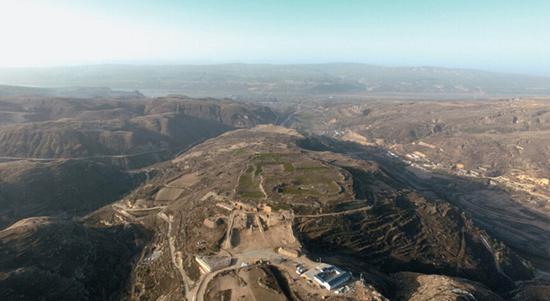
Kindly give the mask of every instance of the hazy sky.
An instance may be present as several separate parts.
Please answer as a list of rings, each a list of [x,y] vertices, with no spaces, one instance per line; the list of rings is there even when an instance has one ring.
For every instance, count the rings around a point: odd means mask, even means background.
[[[273,63],[357,62],[386,65],[428,65],[476,68],[517,72],[550,74],[550,0],[371,0],[351,1],[249,0],[155,0],[0,0],[0,67],[15,66],[39,66],[108,63],[222,63],[226,62]]]

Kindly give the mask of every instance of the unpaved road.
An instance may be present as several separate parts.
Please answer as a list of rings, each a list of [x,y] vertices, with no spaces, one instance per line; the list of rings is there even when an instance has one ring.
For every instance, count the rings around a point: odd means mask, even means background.
[[[235,216],[239,212],[234,210],[234,211],[231,212],[227,229],[226,238],[224,242],[223,247],[225,249],[229,249],[232,247],[231,244],[232,231],[233,229]]]
[[[172,234],[172,228],[173,216],[168,216],[163,212],[161,212],[157,215],[168,224],[168,230],[166,234],[169,245],[170,253],[173,265],[178,272],[181,276],[184,287],[186,294],[190,294],[190,285],[191,281],[186,274],[184,270],[181,261],[180,257],[178,261],[178,257],[176,254],[175,242],[175,238]]]
[[[264,181],[263,175],[262,177],[260,174],[260,179],[259,188],[262,193],[263,193],[264,197],[264,199],[267,199],[268,196],[265,190],[263,185]]]
[[[18,160],[41,161],[47,161],[70,160],[86,160],[95,159],[118,158],[125,158],[143,155],[149,154],[158,153],[169,151],[168,149],[158,149],[160,150],[141,152],[129,154],[113,155],[103,155],[83,156],[77,157],[79,156],[71,157],[28,157],[6,156],[0,156],[0,160]]]
[[[371,210],[372,206],[365,206],[365,207],[335,212],[324,213],[307,215],[294,215],[294,217],[300,217],[311,218],[322,217],[333,216],[344,215],[353,213],[358,212]]]

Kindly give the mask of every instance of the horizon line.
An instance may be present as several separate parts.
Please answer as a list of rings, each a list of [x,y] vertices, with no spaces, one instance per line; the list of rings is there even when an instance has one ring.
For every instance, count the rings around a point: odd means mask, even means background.
[[[0,70],[46,69],[77,68],[110,66],[131,67],[189,67],[187,66],[200,67],[227,66],[234,65],[257,66],[304,66],[327,65],[356,65],[392,69],[412,69],[417,68],[449,70],[471,71],[507,75],[515,75],[537,77],[550,78],[550,74],[546,73],[527,73],[519,71],[502,71],[471,67],[458,67],[439,65],[410,65],[376,64],[363,62],[343,61],[309,62],[300,63],[282,62],[249,62],[237,61],[235,62],[200,62],[196,63],[178,62],[114,62],[82,64],[65,64],[55,65],[33,66],[0,66]]]

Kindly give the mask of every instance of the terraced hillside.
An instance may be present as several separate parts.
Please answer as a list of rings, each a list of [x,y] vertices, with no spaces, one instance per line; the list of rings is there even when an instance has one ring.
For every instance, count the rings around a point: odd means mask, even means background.
[[[292,114],[293,118],[286,123],[292,127],[365,145],[384,147],[413,164],[434,171],[444,171],[455,175],[486,179],[496,185],[506,187],[511,190],[527,192],[531,196],[516,198],[521,205],[540,212],[546,215],[550,215],[550,171],[548,161],[550,154],[549,141],[550,119],[550,105],[547,98],[512,98],[477,101],[467,100],[445,101],[359,101],[342,104],[328,102],[304,105]]]
[[[342,297],[352,300],[402,298],[415,294],[415,281],[431,277],[449,285],[436,287],[429,282],[422,281],[422,294],[437,290],[459,298],[466,296],[486,296],[487,300],[499,300],[498,295],[515,294],[519,284],[534,277],[529,262],[479,228],[459,210],[444,199],[428,197],[425,191],[417,191],[378,163],[374,152],[371,160],[331,151],[322,141],[315,143],[315,138],[306,138],[295,131],[276,126],[260,126],[255,128],[232,131],[198,145],[169,162],[150,167],[153,176],[119,201],[95,211],[77,223],[82,227],[110,232],[114,228],[137,227],[150,234],[141,251],[136,250],[126,286],[118,288],[117,293],[131,300],[153,299],[176,300],[216,300],[229,297],[250,300],[269,296],[268,300],[337,300]],[[338,265],[352,272],[349,288],[340,296],[293,276],[296,263],[314,269],[318,260]],[[231,258],[220,270],[205,271],[196,258],[216,258],[221,262]],[[325,145],[325,151],[311,151],[300,146]],[[390,274],[402,271],[422,273],[414,277]],[[86,277],[95,278],[98,272],[93,269],[83,271]],[[26,234],[31,239],[40,239],[40,232]],[[6,247],[11,241],[3,238],[2,242]],[[4,251],[11,255],[17,248]],[[59,254],[67,248],[61,244]],[[456,275],[470,280],[455,279]]]
[[[121,197],[146,178],[154,175],[147,166],[166,160],[194,145],[233,129],[251,127],[259,124],[275,122],[278,115],[266,107],[239,104],[229,101],[209,99],[193,99],[177,96],[152,99],[125,94],[118,97],[98,98],[65,98],[43,95],[43,90],[20,88],[24,91],[0,96],[0,229],[5,227],[21,218],[45,215],[80,216],[88,213]]]

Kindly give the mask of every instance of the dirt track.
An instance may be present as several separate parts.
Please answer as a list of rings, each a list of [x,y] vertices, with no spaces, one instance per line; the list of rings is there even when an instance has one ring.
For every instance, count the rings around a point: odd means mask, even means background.
[[[171,216],[167,216],[164,212],[161,212],[157,215],[168,224],[168,229],[166,235],[168,241],[170,252],[172,262],[175,268],[179,273],[182,279],[182,283],[183,283],[186,294],[190,292],[190,285],[191,281],[187,275],[184,270],[181,261],[180,257],[178,261],[178,256],[176,255],[175,246],[175,238],[172,234],[172,225],[173,219]]]
[[[295,215],[295,217],[306,218],[324,217],[329,216],[333,216],[349,214],[357,212],[365,211],[369,210],[373,207],[371,206],[366,206],[364,207],[336,212],[324,213],[317,214],[303,215]]]

